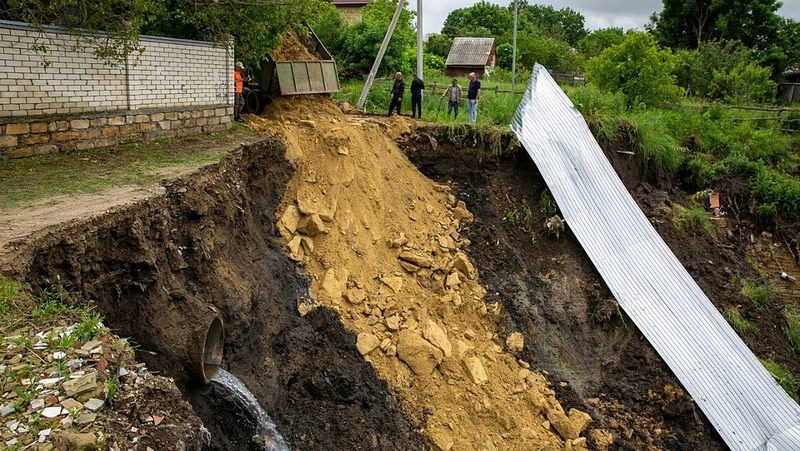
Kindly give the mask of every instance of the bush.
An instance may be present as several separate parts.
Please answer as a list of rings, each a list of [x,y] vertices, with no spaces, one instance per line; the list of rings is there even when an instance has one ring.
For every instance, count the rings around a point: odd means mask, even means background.
[[[737,41],[709,41],[704,43],[696,50],[680,50],[675,53],[675,74],[678,85],[684,88],[688,94],[703,97],[708,97],[711,91],[711,83],[714,76],[714,71],[729,72],[740,63],[747,64],[755,59],[752,50]]]
[[[709,88],[711,97],[724,100],[730,103],[754,103],[775,102],[777,86],[770,78],[771,70],[752,63],[741,62],[729,70],[714,70]]]
[[[667,126],[664,113],[657,110],[647,110],[632,113],[628,118],[632,127],[629,138],[646,174],[650,176],[658,176],[665,173],[673,173],[680,168],[684,160],[684,152]]]
[[[787,325],[785,332],[788,340],[791,347],[796,353],[800,353],[800,311],[793,305],[787,305],[784,309],[784,315]]]
[[[704,208],[699,206],[688,208],[675,204],[673,218],[673,224],[679,229],[685,232],[705,232],[712,236],[716,236],[716,229],[713,223],[708,219],[708,215]]]
[[[630,32],[621,44],[607,49],[587,63],[586,72],[587,80],[601,88],[616,92],[621,92],[625,95],[627,108],[631,109],[642,105],[652,106],[675,100],[680,97],[681,91],[676,85],[673,77],[674,61],[672,54],[659,48],[654,37],[646,32]]]
[[[800,386],[796,378],[780,364],[770,359],[760,360],[763,365],[781,387],[794,399],[798,401],[797,393]]]

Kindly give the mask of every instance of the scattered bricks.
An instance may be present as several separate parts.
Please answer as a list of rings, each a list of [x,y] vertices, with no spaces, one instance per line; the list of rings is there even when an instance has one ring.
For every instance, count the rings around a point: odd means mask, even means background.
[[[178,113],[174,112],[168,112],[170,113],[165,113],[164,118],[167,120],[173,121],[178,119]]]
[[[73,130],[89,129],[90,125],[90,121],[86,119],[78,119],[70,121],[70,125]]]
[[[123,116],[115,116],[108,119],[108,125],[118,126],[126,124],[125,123],[125,117]]]
[[[33,147],[19,147],[5,153],[8,158],[19,158],[28,157],[33,155]]]
[[[162,121],[158,122],[158,129],[161,130],[170,130],[171,126],[171,122],[169,121]]]
[[[18,138],[15,136],[0,136],[0,148],[4,148],[13,147],[17,145],[18,143]]]
[[[11,123],[6,125],[5,132],[6,135],[17,135],[30,133],[30,125],[27,123]]]
[[[30,127],[31,127],[31,133],[44,133],[48,132],[49,128],[48,123],[32,123]]]
[[[156,114],[152,114],[150,120],[153,122],[159,122],[164,120],[165,116],[165,114],[163,113],[154,113]]]
[[[101,135],[106,138],[113,138],[118,136],[120,132],[118,127],[106,127],[101,130]]]
[[[30,135],[23,135],[20,140],[20,144],[26,145],[37,144],[44,144],[50,142],[50,136],[47,134],[34,134]]]
[[[92,127],[101,127],[107,124],[108,123],[108,119],[103,117],[99,118],[91,119],[90,123]]]
[[[140,114],[135,116],[134,122],[139,124],[146,123],[150,121],[150,117],[148,115],[144,114]]]

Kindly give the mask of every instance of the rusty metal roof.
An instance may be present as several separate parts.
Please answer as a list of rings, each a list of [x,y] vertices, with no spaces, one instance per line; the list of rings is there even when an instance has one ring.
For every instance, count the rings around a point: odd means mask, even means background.
[[[492,51],[494,44],[494,38],[462,37],[457,37],[454,40],[446,62],[446,66],[468,66],[472,67],[481,66],[486,66]]]
[[[580,113],[543,67],[536,65],[528,87],[511,126],[536,165],[563,213],[567,224],[577,238],[621,306],[691,395],[732,451],[800,451],[800,407],[778,384],[722,316],[668,247],[632,198],[594,138]],[[710,261],[718,256],[708,255]]]

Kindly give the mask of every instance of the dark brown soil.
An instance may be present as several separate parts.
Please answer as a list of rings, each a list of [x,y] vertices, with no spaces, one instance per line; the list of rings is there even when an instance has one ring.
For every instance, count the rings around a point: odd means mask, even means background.
[[[421,438],[385,385],[355,350],[355,336],[345,330],[335,315],[322,309],[300,318],[296,302],[307,295],[308,283],[279,249],[273,228],[274,214],[293,168],[284,160],[284,146],[272,138],[237,151],[223,162],[168,184],[167,195],[150,199],[87,222],[77,223],[41,234],[30,242],[21,244],[17,260],[23,277],[35,288],[42,289],[56,281],[81,298],[95,300],[108,325],[121,335],[132,337],[141,349],[137,356],[154,369],[176,378],[211,433],[211,450],[248,449],[253,432],[246,414],[235,409],[209,389],[195,386],[187,375],[194,373],[199,336],[217,313],[226,325],[225,367],[247,385],[269,413],[292,448],[305,450],[422,449]]]
[[[422,172],[439,182],[452,184],[457,198],[464,199],[477,220],[463,232],[472,242],[469,253],[481,269],[481,277],[491,295],[503,304],[505,332],[522,332],[526,342],[521,357],[550,373],[563,404],[589,410],[595,419],[614,433],[618,449],[726,449],[702,413],[684,392],[676,378],[619,307],[571,232],[558,239],[545,233],[539,199],[546,186],[525,152],[507,151],[501,157],[491,156],[486,150],[452,145],[448,136],[437,134],[438,147],[433,151],[428,136],[412,137],[404,147]],[[746,318],[765,324],[759,334],[745,337],[753,350],[762,358],[773,356],[794,370],[796,359],[787,345],[780,327],[771,327],[767,318],[781,318],[778,306],[758,312],[740,296],[734,277],[756,279],[757,275],[746,263],[746,254],[738,247],[701,233],[687,234],[673,226],[669,207],[674,200],[685,204],[685,194],[665,180],[659,182],[668,192],[640,182],[641,172],[635,163],[613,154],[611,159],[644,212],[654,220],[661,235],[718,308],[739,304]]]

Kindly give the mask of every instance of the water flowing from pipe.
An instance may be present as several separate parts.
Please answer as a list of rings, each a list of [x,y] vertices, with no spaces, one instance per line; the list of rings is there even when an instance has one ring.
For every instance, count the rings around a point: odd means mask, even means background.
[[[232,401],[251,414],[256,422],[256,429],[253,441],[264,451],[291,451],[280,434],[269,416],[249,389],[237,377],[219,367],[210,382],[224,389],[230,396]]]

